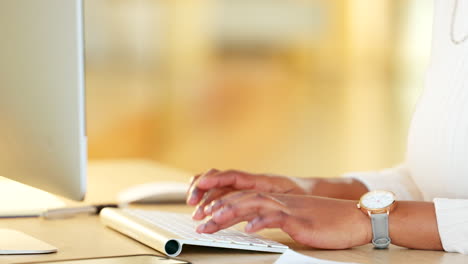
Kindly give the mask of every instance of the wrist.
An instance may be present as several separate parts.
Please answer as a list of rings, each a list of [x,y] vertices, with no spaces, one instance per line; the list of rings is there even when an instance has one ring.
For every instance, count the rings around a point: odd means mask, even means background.
[[[370,220],[368,216],[364,214],[356,207],[357,201],[349,200],[338,200],[332,199],[338,202],[344,206],[339,210],[339,214],[347,221],[346,227],[347,228],[341,231],[348,234],[349,241],[348,248],[365,245],[372,242],[372,228]]]
[[[353,200],[357,200],[364,194],[369,191],[363,183],[358,180],[350,178],[318,178],[313,180],[316,182],[311,190],[311,195],[320,196],[338,199]]]
[[[362,237],[362,242],[357,246],[361,245],[365,245],[371,243],[372,243],[373,236],[372,227],[371,221],[368,215],[364,214],[360,209],[356,207],[356,205],[358,201],[353,201],[353,208],[356,215],[355,218],[355,222],[359,227],[360,237]]]

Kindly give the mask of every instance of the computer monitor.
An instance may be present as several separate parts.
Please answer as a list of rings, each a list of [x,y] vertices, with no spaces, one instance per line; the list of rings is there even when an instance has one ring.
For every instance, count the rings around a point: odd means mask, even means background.
[[[87,145],[85,123],[83,8],[82,0],[0,0],[0,175],[74,200],[83,200],[86,188]]]

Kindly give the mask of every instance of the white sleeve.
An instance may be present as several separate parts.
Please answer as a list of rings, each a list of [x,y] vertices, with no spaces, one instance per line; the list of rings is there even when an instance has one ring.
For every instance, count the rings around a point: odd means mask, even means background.
[[[397,167],[380,171],[370,172],[361,172],[349,173],[342,176],[352,178],[359,180],[370,190],[383,190],[392,191],[396,196],[398,200],[422,200],[423,197],[419,189],[411,177],[409,172],[405,166],[403,165]]]
[[[456,252],[466,254],[468,254],[468,200],[464,199],[456,199],[436,198],[434,201],[435,208],[439,233],[444,250],[448,252]]]

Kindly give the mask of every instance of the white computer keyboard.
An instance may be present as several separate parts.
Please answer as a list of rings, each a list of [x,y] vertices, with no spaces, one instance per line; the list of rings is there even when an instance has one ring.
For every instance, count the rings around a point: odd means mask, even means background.
[[[178,256],[182,250],[183,245],[190,245],[214,247],[239,249],[248,250],[281,253],[288,249],[288,247],[277,242],[266,239],[254,234],[249,234],[233,229],[233,228],[222,230],[214,234],[199,234],[194,231],[199,222],[193,221],[190,215],[151,210],[120,209],[110,208],[106,208],[100,212],[101,220],[105,225],[170,256]]]

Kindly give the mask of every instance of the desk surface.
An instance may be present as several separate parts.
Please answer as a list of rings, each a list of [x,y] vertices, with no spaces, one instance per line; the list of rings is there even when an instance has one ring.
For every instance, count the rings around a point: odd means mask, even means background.
[[[159,254],[158,252],[116,232],[103,226],[97,216],[82,216],[74,218],[58,220],[45,220],[34,218],[0,219],[0,227],[19,230],[45,241],[59,248],[59,252],[55,254],[23,256],[0,256],[0,264],[6,263],[92,257],[121,255],[144,254]],[[361,263],[423,263],[427,264],[438,263],[451,264],[468,263],[468,256],[458,254],[430,251],[410,250],[393,246],[388,250],[375,250],[369,245],[346,250],[317,250],[306,248],[297,244],[281,232],[277,230],[267,230],[260,234],[288,245],[293,249],[304,254],[323,259]],[[131,184],[137,184],[150,181],[160,181],[167,179],[178,181],[186,181],[191,174],[173,170],[145,162],[126,163],[117,165],[102,163],[90,166],[89,195],[86,201],[90,203],[112,201],[116,193]],[[219,263],[222,258],[223,264],[238,263],[273,263],[280,255],[274,254],[211,248],[189,247],[184,249],[179,257],[195,263]],[[153,207],[156,209],[183,212],[190,212],[191,208],[181,205],[162,205]]]

